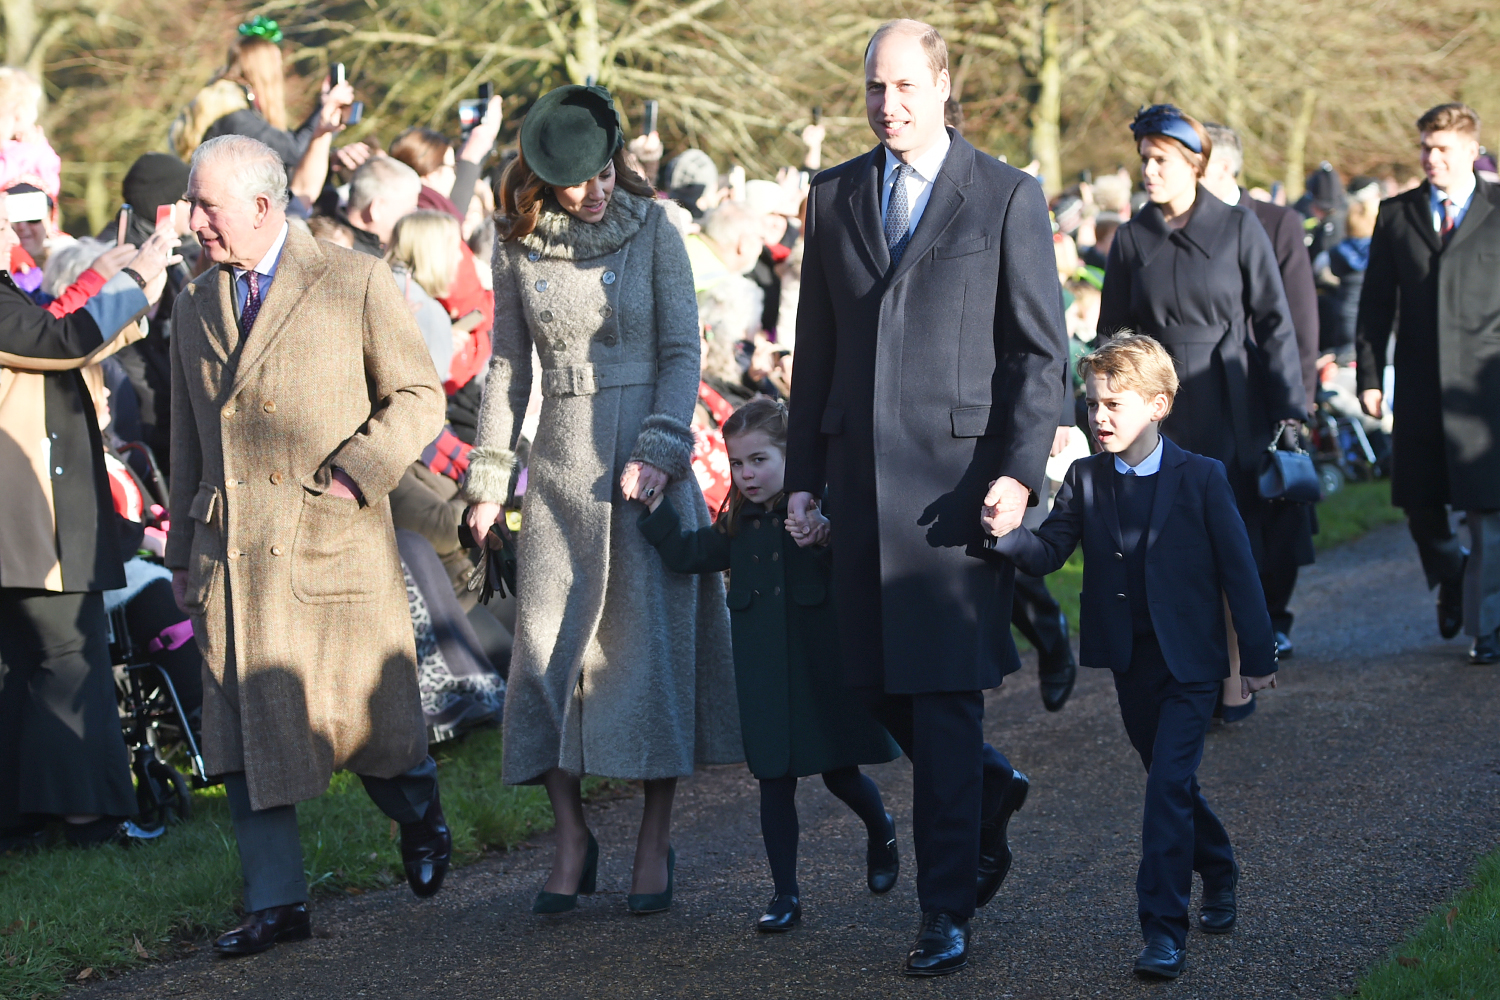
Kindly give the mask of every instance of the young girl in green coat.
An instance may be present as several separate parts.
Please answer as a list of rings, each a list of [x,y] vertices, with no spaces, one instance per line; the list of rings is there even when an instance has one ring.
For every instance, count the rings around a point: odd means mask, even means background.
[[[795,874],[798,833],[795,794],[799,777],[821,772],[826,787],[857,814],[868,830],[867,881],[872,892],[885,893],[894,886],[900,866],[894,826],[875,784],[858,766],[894,760],[901,752],[885,730],[862,709],[843,684],[829,580],[828,521],[819,514],[817,527],[797,540],[789,534],[783,488],[788,411],[781,402],[758,397],[734,413],[723,425],[734,487],[715,525],[684,533],[670,501],[657,494],[639,525],[671,571],[690,574],[730,571],[728,596],[742,731],[747,764],[760,783],[762,830],[776,894],[756,926],[763,932],[789,931],[801,921],[800,894]]]

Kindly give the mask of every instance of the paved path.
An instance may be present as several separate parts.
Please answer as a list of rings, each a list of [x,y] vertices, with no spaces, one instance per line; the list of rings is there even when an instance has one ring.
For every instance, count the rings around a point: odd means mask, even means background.
[[[863,887],[863,833],[857,821],[813,779],[802,788],[804,927],[790,936],[757,936],[751,926],[770,894],[758,833],[755,786],[742,767],[714,769],[685,782],[678,797],[678,899],[669,915],[632,919],[624,906],[639,798],[623,799],[590,809],[602,848],[601,891],[568,917],[544,921],[528,913],[551,853],[545,842],[465,868],[431,901],[417,901],[402,889],[317,905],[317,939],[234,962],[200,955],[91,987],[98,997],[602,998],[796,996],[1039,998],[1173,996],[1185,998],[1318,997],[1352,989],[1355,977],[1459,887],[1476,856],[1500,843],[1500,669],[1468,667],[1460,641],[1440,643],[1411,542],[1398,526],[1336,550],[1303,575],[1297,655],[1251,721],[1213,733],[1200,775],[1206,793],[1233,836],[1243,868],[1240,926],[1231,937],[1190,936],[1188,972],[1173,986],[1138,984],[1129,969],[1139,945],[1133,888],[1143,774],[1125,738],[1107,675],[1084,670],[1072,702],[1057,716],[1042,711],[1033,674],[1019,673],[988,701],[988,733],[1033,780],[1032,797],[1011,826],[1017,861],[1000,895],[976,920],[971,969],[940,981],[908,981],[896,973],[918,922],[911,872],[909,769],[900,761],[873,770],[902,829],[904,876],[889,897],[872,897]]]

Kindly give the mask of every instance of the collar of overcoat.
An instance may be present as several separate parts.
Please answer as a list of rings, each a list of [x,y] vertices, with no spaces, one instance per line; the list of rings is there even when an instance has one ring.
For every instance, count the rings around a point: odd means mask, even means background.
[[[273,281],[250,333],[245,338],[226,399],[237,394],[288,326],[292,317],[327,271],[327,256],[317,240],[294,226],[289,230]],[[217,316],[205,316],[211,347],[227,363],[239,335],[235,311],[234,276],[231,268],[220,267],[218,277]]]
[[[1485,218],[1495,209],[1495,203],[1500,194],[1500,188],[1481,178],[1476,178],[1476,186],[1467,211],[1458,228],[1454,231],[1444,252],[1448,252],[1463,242],[1484,223]],[[1429,218],[1426,231],[1431,232],[1433,228]]]
[[[1143,259],[1149,261],[1159,249],[1169,241],[1194,248],[1206,258],[1211,259],[1213,246],[1224,227],[1233,209],[1208,191],[1200,184],[1186,224],[1175,230],[1166,223],[1160,204],[1148,203],[1134,219],[1139,221],[1136,242]]]
[[[884,145],[878,145],[864,157],[864,162],[852,173],[857,185],[851,200],[857,230],[869,259],[877,271],[893,283],[912,268],[932,247],[952,222],[965,199],[964,190],[972,181],[976,152],[975,148],[950,128],[951,145],[933,185],[928,201],[899,264],[892,270],[889,249],[885,241],[881,204],[883,177],[886,158]]]
[[[1163,450],[1152,506],[1147,541],[1147,551],[1154,545],[1167,520],[1182,474],[1181,466],[1186,462],[1184,451],[1168,438],[1162,436]],[[1120,524],[1114,486],[1117,474],[1114,467],[1114,454],[1100,453],[1104,457],[1097,459],[1098,479],[1095,486],[1096,500],[1101,514],[1119,551],[1123,552],[1123,535]]]

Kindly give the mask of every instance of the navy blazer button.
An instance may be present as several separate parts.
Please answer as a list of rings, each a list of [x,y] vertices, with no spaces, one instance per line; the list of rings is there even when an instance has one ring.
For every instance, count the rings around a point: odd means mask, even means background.
[[[1124,558],[1123,553],[1119,552],[1115,552],[1114,557],[1118,560],[1123,560]]]
[[[1122,600],[1127,600],[1127,595],[1123,593],[1116,594],[1117,599]]]
[[[63,474],[64,468],[60,466],[54,468],[54,474],[59,476]]]

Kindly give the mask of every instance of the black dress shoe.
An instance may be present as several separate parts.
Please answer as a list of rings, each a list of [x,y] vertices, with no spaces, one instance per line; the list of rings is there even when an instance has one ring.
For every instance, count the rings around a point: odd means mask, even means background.
[[[1462,566],[1457,576],[1451,580],[1439,583],[1436,605],[1439,631],[1442,638],[1447,639],[1455,637],[1459,632],[1463,624],[1463,582],[1469,554],[1465,552]]]
[[[1077,666],[1068,637],[1068,629],[1065,616],[1059,613],[1059,631],[1058,640],[1053,650],[1045,655],[1038,650],[1040,691],[1044,707],[1049,712],[1060,711],[1073,691],[1077,675]]]
[[[792,930],[800,924],[801,918],[800,899],[794,895],[778,895],[773,898],[766,911],[757,921],[757,930],[764,933],[782,933]]]
[[[1239,878],[1239,868],[1236,863],[1229,883],[1214,889],[1205,884],[1200,907],[1199,921],[1201,929],[1206,933],[1217,934],[1229,933],[1234,927],[1237,917],[1236,889]]]
[[[1475,639],[1469,654],[1469,662],[1476,665],[1485,665],[1500,662],[1500,630],[1493,632]]]
[[[870,841],[867,850],[867,884],[872,893],[881,894],[889,892],[896,884],[899,872],[899,854],[894,823],[890,814],[885,814],[887,831],[883,839]]]
[[[307,940],[311,935],[310,920],[306,904],[298,903],[264,909],[247,914],[240,925],[220,936],[214,943],[214,950],[219,954],[229,956],[248,955],[266,951],[279,942]]]
[[[1002,804],[995,816],[981,826],[980,852],[976,890],[976,906],[983,907],[993,898],[1011,867],[1013,856],[1008,844],[1007,827],[1012,815],[1022,807],[1029,790],[1029,779],[1024,773],[1016,771],[1002,798]]]
[[[915,943],[906,960],[903,971],[909,976],[939,976],[955,972],[967,966],[970,934],[970,921],[944,912],[923,913],[921,929]]]
[[[1276,631],[1274,635],[1275,647],[1278,660],[1286,660],[1292,658],[1295,654],[1294,644],[1287,633],[1282,631]]]
[[[401,848],[404,869],[410,886],[415,895],[422,898],[433,896],[440,888],[450,864],[452,844],[451,835],[442,810],[438,794],[435,792],[422,821],[401,825]]]
[[[1149,940],[1134,964],[1134,970],[1138,975],[1149,978],[1174,979],[1180,976],[1185,966],[1186,952],[1185,948],[1179,948],[1168,938],[1160,937]]]

